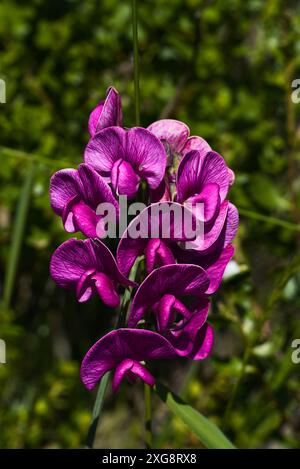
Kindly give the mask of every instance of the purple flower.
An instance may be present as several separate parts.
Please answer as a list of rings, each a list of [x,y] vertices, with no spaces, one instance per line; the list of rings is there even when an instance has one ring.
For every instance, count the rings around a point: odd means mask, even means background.
[[[62,217],[63,224],[67,232],[72,232],[81,231],[85,236],[93,238],[97,236],[103,227],[101,227],[101,216],[95,213],[99,204],[105,202],[111,203],[116,208],[116,215],[118,215],[118,204],[109,186],[101,176],[92,168],[85,164],[81,164],[77,170],[73,169],[66,169],[56,172],[52,177],[50,183],[50,197],[51,205],[55,213]]]
[[[118,93],[115,88],[111,87],[107,91],[107,95],[105,100],[101,101],[91,113],[89,118],[88,127],[91,138],[100,130],[107,127],[114,126],[122,126],[122,116],[121,99]]]
[[[137,257],[144,255],[146,262],[146,270],[148,274],[155,268],[169,264],[175,264],[175,258],[173,252],[174,242],[183,241],[196,237],[193,232],[194,226],[188,227],[186,222],[188,218],[192,219],[191,213],[183,206],[174,202],[160,202],[149,206],[145,209],[135,218],[131,222],[123,234],[118,246],[117,253],[117,261],[121,272],[127,277]],[[136,237],[135,233],[140,234],[140,236]]]
[[[93,346],[87,353],[83,360],[81,367],[81,378],[85,386],[90,390],[94,388],[97,383],[104,375],[107,371],[114,370],[114,375],[112,385],[114,393],[118,390],[122,379],[126,376],[129,380],[133,382],[139,377],[150,386],[155,385],[155,379],[141,362],[151,360],[176,358],[176,353],[174,349],[167,339],[152,331],[135,329],[118,329],[109,333],[96,342]]]
[[[163,119],[155,122],[148,126],[148,130],[151,132],[164,143],[168,145],[172,154],[174,154],[181,158],[182,157],[192,150],[197,150],[204,154],[211,150],[211,148],[207,142],[201,137],[195,136],[190,137],[190,131],[187,125],[177,120],[169,119]]]
[[[231,177],[225,162],[223,158],[217,153],[213,151],[204,154],[198,151],[191,151],[185,155],[178,167],[176,184],[177,194],[177,202],[182,203],[189,204],[193,206],[200,203],[204,205],[204,212],[200,217],[204,223],[204,236],[198,240],[198,245],[194,247],[202,251],[208,251],[217,241],[219,236],[226,231],[227,245],[232,240],[236,233],[238,224],[238,215],[237,210],[234,205],[225,200],[231,183]]]
[[[153,204],[140,213],[130,224],[120,240],[117,251],[117,261],[119,269],[127,277],[138,256],[145,256],[146,270],[148,274],[153,270],[164,265],[179,263],[187,263],[199,265],[206,271],[210,281],[209,287],[206,293],[211,294],[215,292],[220,285],[224,271],[234,252],[234,248],[230,243],[236,234],[238,223],[238,215],[235,207],[226,200],[222,208],[221,215],[213,228],[207,233],[203,244],[204,250],[190,249],[184,249],[184,242],[193,238],[182,222],[188,211],[184,206],[176,203],[163,203]],[[158,210],[152,210],[156,208],[172,207],[181,209],[181,217],[170,217],[170,212],[166,211],[161,214]],[[163,237],[163,220],[167,226],[170,219],[171,221],[168,237]],[[150,230],[153,226],[157,228],[159,234],[154,237]],[[147,237],[133,236],[138,226],[141,235],[147,234]]]
[[[209,280],[207,274],[201,267],[194,265],[180,265],[176,264],[164,266],[153,271],[138,288],[133,300],[128,321],[129,327],[135,327],[142,318],[144,318],[150,310],[154,316],[157,331],[166,337],[174,347],[178,355],[197,360],[205,358],[210,352],[213,342],[213,330],[206,322],[209,306],[209,301],[205,293],[209,285]]]
[[[61,288],[76,289],[76,295],[79,302],[86,302],[93,294],[97,293],[101,299],[107,306],[115,308],[119,306],[120,300],[117,288],[118,284],[126,286],[135,286],[137,285],[122,275],[110,250],[100,241],[95,242],[89,239],[84,240],[72,239],[68,240],[58,247],[52,256],[50,264],[50,272],[53,279]]]
[[[173,247],[173,251],[176,258],[179,263],[191,263],[202,267],[207,273],[210,282],[206,294],[210,295],[216,292],[219,287],[220,286],[225,269],[234,254],[234,247],[229,243],[225,248],[218,248],[210,253],[204,255],[201,251],[182,249],[177,245]]]
[[[137,193],[142,178],[146,180],[150,189],[157,189],[164,176],[166,164],[166,154],[163,146],[159,140],[150,132],[143,128],[136,127],[129,130],[125,130],[120,127],[110,127],[97,132],[87,145],[84,156],[85,162],[89,164],[104,177],[107,181],[111,183],[117,195],[126,195],[132,199]]]

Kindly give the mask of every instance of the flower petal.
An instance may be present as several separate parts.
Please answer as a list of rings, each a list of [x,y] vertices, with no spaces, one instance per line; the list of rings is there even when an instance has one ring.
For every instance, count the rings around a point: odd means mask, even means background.
[[[80,202],[72,206],[73,220],[74,225],[77,231],[81,231],[86,237],[93,238],[97,237],[97,225],[100,219],[100,217],[96,215],[95,211],[93,210],[87,205],[81,201]],[[66,224],[65,227],[66,229]]]
[[[162,141],[166,141],[170,146],[170,147],[173,152],[180,153],[186,142],[189,136],[190,131],[188,127],[183,123],[179,121],[172,119],[162,119],[151,124],[147,129]]]
[[[192,136],[187,139],[187,140],[181,152],[181,153],[183,157],[188,153],[193,150],[196,150],[200,152],[203,156],[208,152],[212,150],[209,144],[202,137],[196,136]]]
[[[91,137],[93,137],[96,132],[97,125],[101,115],[103,108],[105,100],[101,100],[98,104],[92,111],[89,117],[88,126],[88,130]]]
[[[106,202],[110,203],[114,206],[116,210],[116,214],[118,214],[118,209],[119,205],[113,194],[111,189],[105,180],[91,167],[85,164],[81,164],[78,168],[78,172],[82,183],[83,190],[84,200],[92,209],[96,210],[99,204]]]
[[[187,250],[181,249],[177,247],[175,252],[178,262],[188,263],[189,262],[201,266],[205,270],[209,277],[210,281],[209,287],[206,293],[210,295],[216,292],[220,285],[222,280],[223,274],[227,265],[234,254],[234,247],[230,244],[223,249],[219,249],[210,253],[206,255],[202,253],[195,250]]]
[[[135,218],[131,222],[123,234],[119,243],[117,251],[117,262],[122,273],[127,276],[129,273],[137,257],[143,253],[150,239],[162,239],[166,242],[169,241],[182,241],[188,239],[194,239],[196,226],[188,226],[193,224],[192,216],[190,210],[180,204],[173,202],[158,202],[147,207]],[[162,249],[159,254],[163,255]],[[171,252],[169,252],[169,257],[171,256]],[[135,237],[132,235],[136,233]]]
[[[209,226],[205,225],[204,232],[199,235],[195,240],[189,242],[189,248],[208,253],[216,248],[216,243],[218,247],[220,247],[220,243],[223,242],[226,230],[226,223],[228,212],[229,202],[226,200],[221,204],[219,213],[216,219]]]
[[[131,164],[126,161],[119,159],[114,164],[112,168],[111,175],[111,179],[112,185],[117,195],[126,195],[130,199],[134,198],[138,190],[140,182],[140,178],[135,172]]]
[[[213,327],[209,324],[205,324],[200,330],[195,340],[193,349],[191,353],[189,353],[188,358],[195,360],[201,360],[206,358],[210,354],[213,344],[214,338]]]
[[[127,358],[138,362],[145,360],[158,359],[167,359],[176,357],[176,352],[167,339],[156,333],[148,330],[130,329],[118,329],[107,334],[95,343],[85,356],[81,366],[81,378],[86,387],[91,390],[107,371],[114,369]]]
[[[104,128],[112,126],[122,126],[122,115],[121,100],[120,96],[115,88],[111,87],[107,90],[107,95],[105,100],[100,102],[96,108],[92,112],[90,116],[88,126],[91,137],[95,136],[95,133]]]
[[[163,179],[165,173],[166,163],[166,153],[162,144],[151,132],[143,128],[137,127],[130,129],[126,135],[126,161],[130,162],[135,169],[136,169],[139,176],[145,179],[151,189],[156,189]]]
[[[51,206],[55,213],[61,216],[64,208],[68,201],[76,196],[81,195],[81,182],[77,170],[73,169],[64,169],[57,172],[51,177],[50,184],[50,200]]]
[[[159,267],[163,265],[174,264],[176,263],[172,250],[168,247],[167,243],[162,240],[158,239],[149,240],[145,249],[146,269],[147,273],[151,273],[155,267]]]
[[[95,240],[93,243],[93,249],[96,268],[97,272],[103,272],[109,274],[110,278],[114,280],[122,285],[127,286],[136,287],[137,285],[135,282],[131,281],[124,276],[120,271],[118,267],[115,259],[111,251],[107,248],[105,244],[99,240]]]
[[[199,151],[191,151],[182,159],[179,165],[177,175],[177,201],[182,202],[194,195],[200,193],[206,184],[213,183],[218,184],[221,201],[225,199],[229,186],[229,179],[228,170],[224,160],[218,153],[212,151],[203,156]]]
[[[95,280],[95,286],[97,290],[99,296],[103,302],[105,304],[110,307],[115,308],[119,306],[120,302],[120,298],[118,293],[116,289],[116,284],[104,272],[98,272],[93,275],[92,279]]]
[[[199,296],[204,296],[209,284],[209,280],[205,271],[200,266],[185,264],[174,264],[161,267],[153,271],[143,282],[138,289],[134,297],[131,307],[128,323],[129,327],[134,327],[143,316],[147,308],[159,301],[164,294],[170,294],[177,297],[190,295]]]
[[[125,158],[125,143],[124,143],[126,131],[120,127],[113,126],[115,127],[109,127],[101,130],[91,138],[86,147],[84,155],[84,162],[90,165],[103,176],[109,179],[111,170],[115,161]]]
[[[90,248],[90,240],[78,240],[73,238],[66,241],[56,249],[52,256],[50,264],[50,272],[53,279],[60,287],[67,288],[75,287],[77,283],[85,272],[94,266],[93,253]]]

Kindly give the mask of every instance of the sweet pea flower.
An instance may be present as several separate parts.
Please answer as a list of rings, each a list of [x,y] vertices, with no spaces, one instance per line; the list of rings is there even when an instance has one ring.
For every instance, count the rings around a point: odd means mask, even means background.
[[[110,87],[107,91],[107,95],[105,100],[100,101],[98,105],[94,108],[90,115],[88,124],[88,128],[91,138],[100,130],[107,127],[114,126],[122,126],[122,116],[121,99],[117,91],[114,87]]]
[[[181,158],[192,150],[197,150],[204,154],[211,150],[210,146],[202,137],[196,136],[190,136],[190,131],[188,126],[182,122],[172,119],[163,119],[155,122],[148,126],[148,130],[161,140],[163,143],[167,144],[172,154]]]
[[[127,277],[135,261],[139,256],[144,255],[146,263],[146,270],[148,274],[155,268],[176,262],[173,252],[174,243],[191,239],[195,239],[196,234],[196,222],[187,208],[175,202],[160,202],[149,206],[142,211],[138,216],[133,219],[121,237],[117,250],[117,262],[121,272]],[[191,226],[188,226],[188,219]]]
[[[174,347],[178,355],[196,360],[203,359],[209,354],[213,343],[213,332],[211,326],[206,323],[210,303],[206,295],[209,284],[207,273],[201,267],[194,265],[174,264],[161,267],[153,271],[138,288],[133,300],[128,321],[129,327],[135,327],[141,319],[151,311],[155,318],[156,330],[169,340]],[[183,303],[183,298],[191,300],[188,307]]]
[[[179,165],[176,178],[177,202],[196,206],[196,204],[203,204],[205,210],[199,216],[205,225],[204,236],[199,242],[198,249],[206,251],[215,243],[226,225],[230,232],[227,236],[232,238],[236,233],[238,222],[238,215],[237,210],[234,205],[227,201],[226,198],[231,181],[227,166],[224,160],[218,153],[211,151],[204,154],[198,151],[191,151],[184,156]]]
[[[63,224],[66,231],[72,233],[80,230],[85,236],[94,238],[105,229],[101,225],[101,216],[96,213],[99,204],[105,202],[112,204],[115,208],[116,216],[118,215],[119,206],[109,186],[101,176],[92,168],[85,164],[81,164],[77,170],[73,169],[64,169],[57,172],[52,176],[50,183],[50,199],[52,208],[56,214],[62,217]]]
[[[114,375],[112,383],[112,387],[114,392],[118,391],[121,381],[125,376],[133,383],[139,378],[150,386],[155,385],[155,379],[145,366],[141,361],[176,358],[176,352],[168,340],[156,333],[148,330],[132,329],[118,329],[107,334],[95,343],[85,356],[81,366],[81,379],[87,389],[92,390],[105,373],[114,369]]]
[[[137,127],[127,130],[117,126],[105,128],[96,133],[90,140],[85,150],[84,158],[85,162],[90,165],[111,184],[114,190],[117,195],[126,195],[130,198],[134,198],[138,191],[141,180],[145,179],[150,189],[156,189],[159,185],[164,177],[166,165],[166,154],[162,143],[150,132],[143,128]]]
[[[114,308],[119,307],[120,299],[117,289],[118,284],[126,286],[136,286],[136,284],[122,275],[110,250],[100,240],[94,241],[89,239],[83,240],[78,240],[73,238],[66,241],[58,247],[52,256],[50,264],[50,272],[53,279],[60,287],[70,289],[75,289],[78,302],[86,302],[93,294],[97,293],[105,305]]]

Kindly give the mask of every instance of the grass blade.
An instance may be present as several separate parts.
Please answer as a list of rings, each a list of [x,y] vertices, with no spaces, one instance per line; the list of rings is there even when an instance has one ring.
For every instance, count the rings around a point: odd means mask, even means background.
[[[160,398],[176,416],[182,420],[193,433],[197,436],[204,446],[210,449],[234,449],[234,446],[227,438],[218,427],[196,410],[185,402],[161,383],[157,383],[155,387],[156,392]]]
[[[15,219],[13,227],[12,238],[9,255],[7,269],[4,284],[3,298],[4,306],[8,308],[10,305],[15,282],[16,275],[24,233],[25,226],[29,205],[34,173],[34,166],[32,163],[29,168],[22,187]]]

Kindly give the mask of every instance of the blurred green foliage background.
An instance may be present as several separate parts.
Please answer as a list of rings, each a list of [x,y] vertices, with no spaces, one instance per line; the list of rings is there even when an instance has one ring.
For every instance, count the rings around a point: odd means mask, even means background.
[[[170,117],[185,121],[193,134],[203,136],[226,160],[236,173],[236,183],[230,197],[240,210],[241,220],[236,246],[236,257],[218,294],[214,299],[210,319],[217,332],[212,357],[193,366],[182,360],[172,368],[166,364],[154,365],[155,372],[190,403],[222,427],[238,447],[300,447],[300,366],[291,362],[292,340],[300,337],[300,145],[300,106],[291,101],[291,82],[300,76],[300,3],[288,0],[147,0],[139,3],[139,27],[141,70],[142,125],[146,126],[161,117]],[[130,1],[30,0],[24,1],[2,0],[0,4],[0,77],[7,82],[7,104],[0,104],[0,240],[1,285],[0,336],[7,343],[7,364],[0,366],[0,448],[27,448],[46,447],[73,448],[84,445],[94,397],[85,390],[79,379],[81,358],[93,342],[111,328],[114,320],[113,313],[105,311],[97,299],[84,305],[77,304],[72,292],[59,290],[49,277],[49,260],[52,252],[66,237],[59,219],[50,210],[48,195],[49,177],[59,168],[79,163],[88,138],[87,125],[88,114],[112,83],[121,94],[126,127],[134,124],[131,10]],[[97,436],[97,447],[143,447],[143,386],[123,385],[119,397],[108,396],[102,423]],[[166,448],[199,447],[197,439],[154,397],[156,446]],[[14,224],[18,208],[25,221],[24,234]],[[18,233],[21,246],[16,281],[12,283],[17,257]]]

